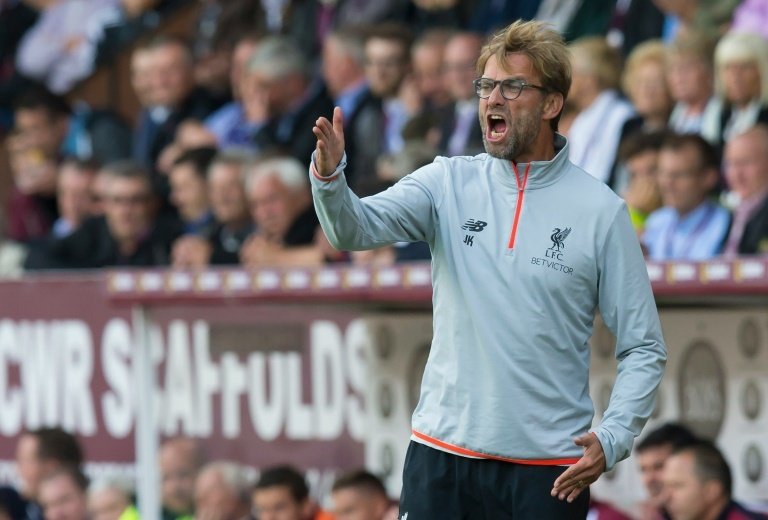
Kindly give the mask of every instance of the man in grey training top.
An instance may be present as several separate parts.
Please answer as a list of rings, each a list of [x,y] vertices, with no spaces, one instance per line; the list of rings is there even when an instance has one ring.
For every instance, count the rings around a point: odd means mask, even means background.
[[[479,113],[486,153],[471,157],[438,158],[383,193],[360,200],[346,187],[342,113],[337,107],[332,122],[321,117],[313,130],[318,141],[310,168],[316,210],[330,242],[340,250],[362,250],[402,241],[426,241],[432,250],[434,336],[417,407],[413,415],[411,443],[406,457],[400,510],[402,518],[421,519],[446,518],[585,519],[591,483],[629,454],[652,408],[667,356],[641,250],[623,202],[608,187],[568,161],[568,141],[555,131],[571,80],[569,57],[561,36],[539,23],[517,21],[492,37],[479,58],[474,86],[479,99]],[[589,340],[596,308],[617,338],[618,372],[610,403],[599,424],[592,427],[593,407],[589,395]]]

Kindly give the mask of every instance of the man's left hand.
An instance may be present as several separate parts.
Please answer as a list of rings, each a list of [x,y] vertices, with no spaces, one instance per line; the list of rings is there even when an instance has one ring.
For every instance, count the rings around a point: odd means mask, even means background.
[[[605,470],[606,466],[604,452],[599,440],[595,434],[590,432],[575,439],[573,443],[584,448],[584,454],[578,462],[571,466],[556,479],[550,495],[561,500],[565,499],[569,502],[573,502],[589,485],[596,481]]]

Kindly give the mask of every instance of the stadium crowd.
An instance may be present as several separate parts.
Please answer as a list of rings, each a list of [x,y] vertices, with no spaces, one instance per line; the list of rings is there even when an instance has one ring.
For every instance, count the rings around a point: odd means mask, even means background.
[[[9,162],[2,174],[12,180],[0,227],[0,276],[17,276],[31,270],[166,266],[190,269],[214,265],[319,265],[336,262],[376,265],[430,258],[426,244],[398,244],[373,251],[351,253],[333,250],[320,230],[309,192],[307,165],[315,144],[311,126],[338,105],[344,110],[348,182],[358,195],[377,193],[438,156],[472,155],[484,152],[475,92],[476,60],[488,34],[520,17],[547,20],[567,37],[572,53],[573,83],[559,129],[570,140],[572,160],[625,198],[639,238],[649,260],[703,259],[768,252],[768,2],[764,0],[523,0],[505,3],[492,0],[326,0],[201,0],[194,29],[183,37],[158,30],[187,2],[168,0],[1,0],[0,9],[0,131]],[[236,463],[205,460],[191,440],[175,439],[164,443],[159,457],[164,518],[309,520],[329,517],[309,495],[303,476],[290,467],[264,468],[253,483]],[[131,482],[89,481],[82,473],[83,453],[73,437],[54,428],[23,434],[16,451],[22,489],[3,488],[0,518],[125,520],[136,518]],[[652,440],[638,446],[638,454],[665,449],[661,461],[641,470],[650,498],[642,518],[750,518],[733,503],[728,463],[712,444],[696,439]],[[72,98],[71,90],[121,53],[130,53],[131,86],[142,108],[128,122],[110,108]],[[397,511],[378,477],[361,470],[339,477],[332,491],[333,519],[396,519]],[[625,518],[605,504],[594,503],[594,518]]]
[[[520,17],[547,19],[571,41],[573,83],[559,131],[569,137],[572,161],[608,184],[626,200],[648,258],[703,260],[720,255],[759,254],[768,248],[768,72],[768,42],[764,34],[765,2],[688,0],[572,2],[534,1],[504,3],[488,1],[307,2],[203,1],[190,40],[157,31],[183,1],[4,1],[0,21],[16,30],[2,33],[2,118],[11,188],[5,202],[0,271],[13,276],[26,270],[99,268],[111,266],[308,265],[343,262],[384,264],[430,258],[426,244],[400,244],[362,253],[335,252],[319,229],[308,192],[306,166],[314,146],[313,123],[336,105],[344,110],[349,185],[360,195],[376,193],[439,155],[473,155],[484,151],[473,81],[476,77],[475,60],[490,31]],[[142,108],[129,124],[108,107],[93,107],[66,94],[119,52],[130,53],[131,87]]]

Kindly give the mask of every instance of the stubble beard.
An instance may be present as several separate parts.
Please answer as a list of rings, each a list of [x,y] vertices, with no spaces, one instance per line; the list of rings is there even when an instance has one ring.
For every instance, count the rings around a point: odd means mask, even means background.
[[[502,143],[489,143],[487,140],[487,124],[483,119],[482,130],[482,139],[486,152],[493,157],[505,160],[516,162],[517,157],[529,152],[539,132],[541,124],[542,108],[538,107],[533,113],[524,114],[510,120],[510,127],[508,131],[507,139]]]

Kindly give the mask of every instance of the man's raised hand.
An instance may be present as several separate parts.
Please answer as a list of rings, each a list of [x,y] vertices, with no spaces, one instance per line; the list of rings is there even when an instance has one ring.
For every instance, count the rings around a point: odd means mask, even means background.
[[[325,177],[332,175],[335,171],[343,156],[344,152],[344,145],[343,116],[340,107],[335,107],[333,114],[333,120],[332,124],[327,118],[320,117],[313,128],[313,132],[317,138],[315,162],[315,166],[319,175]]]

